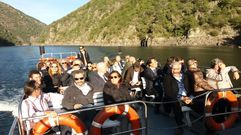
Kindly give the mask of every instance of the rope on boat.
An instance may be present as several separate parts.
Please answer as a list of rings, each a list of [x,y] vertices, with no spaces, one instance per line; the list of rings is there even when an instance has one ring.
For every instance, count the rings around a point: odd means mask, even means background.
[[[240,90],[241,92],[241,88],[228,88],[226,89],[218,89],[207,91],[206,92],[199,95],[191,98],[192,100],[203,96],[206,95],[210,95],[210,93],[217,92],[233,91],[237,91]],[[175,100],[173,101],[168,101],[162,102],[148,101],[142,101],[145,102],[147,104],[168,104],[172,103],[181,102],[179,100]]]

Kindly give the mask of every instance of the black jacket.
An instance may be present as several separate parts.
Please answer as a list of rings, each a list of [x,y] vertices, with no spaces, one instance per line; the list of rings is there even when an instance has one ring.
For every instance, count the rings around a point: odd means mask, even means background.
[[[172,100],[176,100],[178,95],[179,89],[178,87],[177,80],[170,74],[164,77],[164,79],[163,86],[164,84],[164,89],[165,97],[167,97],[167,98]],[[187,93],[187,95],[191,94],[189,92],[189,85],[188,78],[186,74],[183,74],[183,79],[184,87]]]
[[[91,84],[87,83],[91,88],[91,89],[87,95],[84,95],[81,90],[78,89],[74,84],[67,88],[64,93],[64,97],[62,101],[62,106],[67,109],[74,109],[74,105],[76,104],[80,104],[84,105],[93,104],[93,98],[94,88]]]
[[[113,104],[123,102],[132,100],[131,95],[130,97],[129,90],[128,92],[129,86],[127,84],[123,83],[121,84],[119,88],[116,88],[118,87],[114,85],[109,81],[108,80],[104,86],[104,93],[103,91],[104,101],[105,105]]]

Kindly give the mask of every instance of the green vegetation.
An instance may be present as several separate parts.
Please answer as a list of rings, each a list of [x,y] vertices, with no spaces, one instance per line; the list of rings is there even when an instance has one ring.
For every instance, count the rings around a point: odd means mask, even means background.
[[[180,37],[184,36],[187,37],[191,29],[200,28],[212,36],[218,36],[221,28],[226,26],[230,26],[239,31],[241,27],[241,0],[91,0],[89,3],[65,17],[57,21],[49,26],[47,31],[43,32],[40,39],[41,43],[48,42],[53,43],[60,42],[65,43],[73,41],[78,43],[103,42],[107,43],[120,40],[129,39],[127,40],[137,39],[141,40],[146,38],[165,37]]]
[[[46,25],[33,18],[26,15],[20,11],[17,10],[4,3],[0,2],[0,13],[1,11],[0,18],[0,45],[14,45],[12,44],[18,45],[27,44],[31,44],[35,38],[39,35],[44,28],[45,26]]]

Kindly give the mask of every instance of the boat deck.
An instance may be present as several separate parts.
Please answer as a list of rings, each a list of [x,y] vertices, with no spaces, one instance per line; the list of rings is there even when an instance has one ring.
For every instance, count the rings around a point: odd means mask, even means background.
[[[174,135],[176,124],[174,118],[169,116],[166,116],[162,114],[155,114],[153,110],[153,107],[148,107],[148,134],[151,135]],[[205,128],[203,119],[201,119],[196,122],[193,123],[192,127],[185,126],[184,129],[184,134],[182,135],[204,135],[206,134],[206,130]],[[240,135],[241,128],[241,124],[240,120],[237,120],[237,121],[233,127],[222,131],[220,131],[215,134],[207,134],[210,135]],[[198,119],[198,118],[191,117],[191,119],[192,121]]]

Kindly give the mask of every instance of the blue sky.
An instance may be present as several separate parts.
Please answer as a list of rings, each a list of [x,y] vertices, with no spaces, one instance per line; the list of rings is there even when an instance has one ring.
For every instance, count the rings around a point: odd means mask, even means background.
[[[77,9],[83,5],[90,1],[91,0],[0,0],[0,1],[10,5],[15,8],[23,12],[28,15],[33,17],[39,20],[44,23],[49,24],[59,19],[73,11]]]

